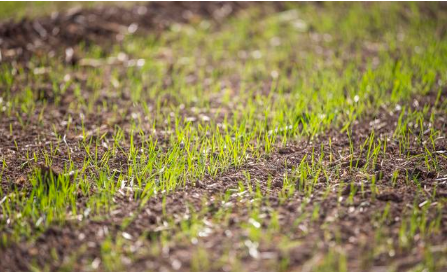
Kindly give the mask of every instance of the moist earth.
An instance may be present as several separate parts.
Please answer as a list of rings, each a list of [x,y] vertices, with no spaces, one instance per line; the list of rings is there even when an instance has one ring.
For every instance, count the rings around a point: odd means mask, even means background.
[[[447,149],[447,140],[444,136],[434,139],[434,145],[426,145],[420,135],[427,132],[414,130],[404,154],[398,141],[392,141],[399,119],[399,110],[382,110],[366,114],[352,125],[350,135],[335,128],[311,139],[291,142],[284,146],[275,148],[258,159],[248,158],[242,165],[229,167],[215,176],[207,175],[202,179],[188,181],[184,186],[166,194],[160,192],[143,204],[135,197],[138,192],[124,188],[113,199],[113,207],[102,216],[90,216],[86,213],[63,222],[55,222],[42,232],[37,226],[33,233],[33,239],[20,241],[0,247],[0,266],[2,271],[28,271],[35,267],[46,267],[53,271],[61,269],[69,262],[75,270],[105,268],[100,265],[104,242],[111,237],[122,237],[125,242],[121,247],[123,269],[127,271],[152,270],[156,271],[185,270],[201,267],[197,260],[201,249],[205,248],[212,263],[206,265],[208,270],[227,271],[232,268],[218,265],[221,256],[239,256],[240,266],[249,271],[269,271],[273,268],[280,270],[283,263],[288,271],[308,271],[324,257],[334,245],[346,254],[348,271],[387,271],[383,268],[392,265],[396,271],[406,271],[422,262],[426,254],[431,254],[436,261],[446,252],[447,230],[447,214],[436,206],[447,198],[447,160],[445,156],[438,158],[439,171],[428,169],[423,157],[428,147],[433,154],[444,154]],[[150,3],[129,9],[110,7],[86,10],[78,9],[37,19],[5,22],[0,24],[1,62],[24,63],[37,56],[46,55],[59,57],[68,65],[78,65],[78,60],[69,49],[80,45],[118,43],[127,32],[143,35],[148,32],[159,33],[173,23],[186,23],[203,18],[210,18],[219,22],[249,7],[249,3]],[[61,176],[69,153],[76,167],[81,167],[86,154],[80,147],[82,142],[78,132],[70,131],[65,135],[59,150],[53,157],[51,168],[40,158],[37,164],[26,156],[61,141],[50,131],[55,130],[62,136],[66,131],[62,123],[68,113],[63,101],[58,105],[50,103],[46,109],[48,116],[41,124],[36,115],[27,117],[27,127],[21,125],[22,120],[16,116],[2,117],[0,124],[0,152],[7,163],[1,178],[1,187],[5,195],[14,193],[29,194],[32,188],[27,176],[37,169],[45,181],[56,180]],[[125,115],[111,125],[104,116],[92,114],[82,120],[74,116],[73,127],[85,126],[90,139],[96,140],[97,131],[109,138],[112,134],[115,126],[121,126],[129,134],[130,115]],[[447,89],[437,93],[415,96],[408,103],[411,109],[421,111],[426,107],[440,116],[431,124],[434,129],[445,131],[447,122],[444,108],[438,107],[446,103]],[[426,221],[426,227],[437,220],[439,232],[417,233],[410,246],[398,246],[401,242],[402,222],[413,216]],[[294,181],[293,191],[286,191],[285,177],[292,176],[296,167],[303,162],[317,161],[326,168],[326,173],[307,179],[310,184]],[[368,165],[366,155],[359,148],[373,132],[377,139],[387,140],[387,153],[379,156],[375,165]],[[199,218],[202,223],[199,239],[182,238],[175,242],[164,242],[164,237],[177,235],[185,224],[194,224],[193,218]],[[253,243],[243,224],[251,224],[263,233],[269,233],[273,227],[280,235],[273,235],[270,242]],[[109,160],[109,168],[125,171],[128,158],[122,155]],[[76,204],[81,211],[88,204],[88,197],[80,193]],[[393,249],[369,258],[375,246],[387,246]],[[410,211],[415,205],[426,211],[424,219]],[[286,247],[279,246],[284,237],[293,242]],[[430,241],[432,252],[424,252],[425,241]],[[42,89],[42,100],[51,101],[50,95]],[[378,244],[378,234],[388,238],[386,243]],[[259,222],[252,218],[253,209],[258,211]],[[98,150],[99,157],[107,150],[104,146]],[[312,194],[306,193],[306,186],[313,186]],[[385,210],[387,215],[381,220],[377,220]],[[163,135],[156,135],[163,146]],[[219,213],[223,219],[213,223]],[[418,182],[408,183],[408,177]],[[245,191],[239,188],[242,181]],[[10,231],[6,226],[4,236]],[[428,113],[424,118],[430,122]],[[446,263],[441,269],[447,269]]]

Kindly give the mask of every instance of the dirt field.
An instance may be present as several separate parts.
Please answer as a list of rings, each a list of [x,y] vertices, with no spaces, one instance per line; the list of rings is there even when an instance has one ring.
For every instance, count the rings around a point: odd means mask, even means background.
[[[70,9],[17,20],[11,15],[0,22],[0,271],[447,271],[447,6],[442,3],[289,3],[199,2],[171,3],[155,2],[130,5],[106,5]]]

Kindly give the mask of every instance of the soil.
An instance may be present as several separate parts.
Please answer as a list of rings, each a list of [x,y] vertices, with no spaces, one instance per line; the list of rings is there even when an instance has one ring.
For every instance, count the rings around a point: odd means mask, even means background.
[[[131,213],[135,214],[134,220],[126,227],[125,232],[136,241],[136,237],[147,237],[148,243],[156,242],[162,232],[171,232],[166,226],[166,214],[178,219],[177,224],[194,211],[200,211],[206,204],[208,208],[204,218],[211,218],[221,207],[221,194],[237,188],[238,181],[244,180],[244,173],[249,172],[252,181],[258,181],[262,192],[270,196],[260,204],[265,217],[270,219],[272,211],[278,211],[281,232],[290,234],[289,239],[301,242],[287,251],[277,247],[277,241],[258,247],[259,257],[249,256],[245,248],[231,248],[232,253],[242,257],[244,268],[254,271],[263,271],[270,262],[279,262],[287,256],[291,269],[305,269],[304,265],[317,260],[321,253],[328,250],[328,244],[314,244],[328,232],[334,237],[340,232],[339,241],[347,253],[350,271],[369,269],[373,271],[384,265],[395,264],[398,271],[405,271],[421,261],[424,253],[420,248],[417,241],[411,250],[405,249],[392,255],[377,256],[372,263],[365,264],[363,257],[374,246],[372,234],[376,228],[370,222],[377,212],[390,205],[390,219],[385,230],[394,243],[398,243],[399,221],[405,218],[406,207],[431,199],[435,201],[447,197],[447,170],[447,159],[439,160],[444,172],[434,173],[427,170],[420,159],[408,160],[404,154],[399,154],[399,146],[392,141],[389,145],[389,157],[381,158],[379,169],[369,169],[369,175],[381,174],[377,184],[379,193],[372,193],[367,183],[364,195],[360,193],[360,172],[355,168],[351,171],[343,170],[342,180],[333,180],[320,177],[314,194],[310,198],[301,193],[296,193],[285,202],[280,201],[283,176],[291,170],[284,165],[296,165],[315,148],[324,147],[325,153],[329,153],[329,137],[334,150],[345,150],[350,147],[346,135],[334,130],[328,133],[328,137],[321,137],[309,143],[298,143],[275,151],[259,161],[249,160],[241,167],[227,170],[216,178],[206,178],[165,196],[165,211],[162,205],[163,196],[153,197],[142,209],[133,199],[132,195],[125,191],[116,200],[116,208],[109,216],[99,219],[87,218],[80,222],[76,220],[67,222],[62,225],[54,224],[32,242],[22,242],[1,250],[0,262],[6,271],[30,270],[31,259],[41,266],[50,264],[52,269],[60,268],[61,262],[84,247],[83,251],[77,257],[77,263],[84,266],[101,256],[101,245],[107,233],[118,234],[123,233],[121,226],[124,218]],[[231,245],[247,239],[247,234],[241,228],[239,223],[249,221],[249,211],[245,201],[254,200],[252,196],[242,198],[235,191],[226,205],[233,207],[227,226],[212,226],[212,235],[201,237],[200,244],[205,245],[212,258],[217,260]],[[185,268],[190,267],[195,245],[190,243],[170,244],[162,256],[146,254],[124,268],[128,271],[171,269],[179,263]],[[375,128],[375,133],[383,137],[390,137],[397,122],[397,113],[383,111],[380,115],[368,118],[362,122],[354,124],[352,138],[358,147]],[[442,247],[447,238],[447,215],[443,214],[441,225],[442,233],[429,234],[432,245]],[[320,208],[318,219],[311,222],[304,222],[297,227],[293,222],[305,212],[311,212],[318,203]],[[406,184],[403,179],[408,171],[418,176],[425,195],[415,194],[418,186]],[[330,162],[326,159],[322,162],[329,166],[329,175],[348,162],[347,158],[339,157]],[[358,189],[350,205],[339,201],[340,195],[337,188],[344,187],[340,196],[348,197],[354,185]],[[436,151],[447,150],[447,139],[441,139],[436,142]],[[423,146],[414,141],[411,149],[415,154],[422,153]],[[399,173],[396,186],[392,186],[390,179],[397,169]],[[433,103],[436,97],[432,95],[419,99],[428,104]],[[440,120],[434,125],[441,129],[447,125],[446,120]],[[368,124],[385,122],[377,129]],[[54,248],[57,252],[58,262],[50,252]],[[437,215],[433,206],[429,216]],[[304,210],[300,208],[304,202],[309,203]],[[327,231],[321,228],[330,221]],[[272,184],[270,188],[266,185],[270,178]],[[329,187],[329,196],[323,196]],[[13,171],[7,173],[12,180]],[[269,226],[261,225],[264,230]],[[444,91],[443,100],[447,97]]]
[[[203,19],[211,20],[217,23],[249,6],[249,2],[150,2],[143,5],[136,5],[130,9],[117,6],[88,9],[74,8],[67,12],[59,13],[55,12],[50,16],[34,19],[25,18],[18,22],[12,20],[0,22],[0,62],[10,62],[14,61],[25,62],[34,57],[51,57],[65,55],[64,61],[68,64],[76,64],[78,60],[73,48],[80,45],[87,46],[93,44],[106,45],[113,41],[118,45],[126,35],[134,33],[138,34],[151,33],[157,35],[174,23],[190,23],[199,22]],[[278,10],[283,9],[284,4],[276,3],[272,7]]]
[[[131,8],[109,7],[90,9],[82,9],[76,8],[64,13],[55,13],[48,17],[30,20],[26,18],[18,22],[8,21],[0,24],[0,34],[1,38],[0,47],[2,54],[2,61],[9,61],[16,60],[27,61],[33,56],[41,56],[45,54],[54,55],[56,50],[67,49],[82,43],[86,45],[112,39],[119,42],[128,33],[151,30],[156,32],[164,29],[174,22],[185,23],[203,17],[220,20],[239,9],[244,4],[232,3],[199,3],[185,2],[173,3],[153,2]],[[71,55],[70,51],[67,51],[66,61],[73,64],[77,61],[75,57]]]
[[[327,166],[329,179],[321,174],[311,197],[297,191],[285,201],[281,200],[283,175],[291,172],[290,165],[297,166],[306,155],[323,147],[325,154],[348,150],[350,145],[346,135],[335,129],[308,142],[298,142],[275,150],[260,160],[248,159],[242,166],[226,170],[215,178],[207,177],[164,196],[154,196],[142,207],[133,199],[133,192],[123,190],[115,199],[115,208],[105,217],[85,217],[81,222],[77,218],[60,224],[55,223],[42,233],[36,231],[36,239],[16,243],[0,250],[0,271],[28,271],[35,265],[56,270],[76,252],[75,268],[85,267],[101,257],[101,245],[109,234],[121,235],[132,243],[135,252],[145,246],[160,243],[159,236],[175,232],[171,225],[167,227],[166,218],[176,218],[172,225],[179,226],[181,221],[206,207],[205,219],[209,219],[225,207],[231,207],[231,213],[225,225],[211,225],[198,241],[163,245],[163,252],[156,254],[146,250],[125,266],[125,271],[190,269],[197,245],[203,245],[214,261],[225,253],[239,256],[247,271],[269,271],[269,265],[288,259],[289,270],[306,271],[311,265],[321,261],[322,254],[328,251],[330,244],[321,242],[329,235],[332,242],[338,242],[348,258],[348,271],[380,271],[385,265],[394,264],[397,271],[405,271],[419,263],[424,257],[421,240],[417,239],[411,248],[403,248],[399,251],[373,257],[372,263],[366,263],[365,256],[374,248],[374,233],[378,227],[371,224],[373,218],[388,205],[390,215],[384,230],[393,245],[398,244],[400,223],[408,214],[407,208],[418,202],[421,206],[428,199],[435,202],[447,197],[447,160],[440,157],[439,164],[442,171],[437,173],[426,169],[424,162],[415,155],[413,160],[400,153],[398,143],[389,141],[387,157],[381,157],[376,169],[368,168],[368,175],[377,177],[377,192],[372,191],[369,184],[362,184],[364,172],[359,170],[365,163],[365,157],[352,158],[355,166],[349,171],[350,158],[339,156],[330,161],[325,157],[321,163]],[[0,23],[2,62],[25,62],[41,54],[58,54],[54,48],[65,50],[81,43],[88,44],[120,39],[120,35],[139,26],[135,31],[160,31],[174,22],[189,22],[199,16],[219,21],[249,4],[243,3],[151,3],[130,9],[106,8],[86,10],[76,10],[39,19]],[[27,192],[30,186],[25,177],[36,166],[26,158],[26,151],[37,151],[59,140],[49,132],[57,124],[56,129],[63,135],[66,127],[60,125],[68,114],[64,109],[48,105],[48,118],[41,124],[35,115],[28,118],[29,125],[23,128],[16,116],[0,122],[0,152],[8,163],[1,182],[3,192]],[[270,220],[276,210],[281,232],[287,234],[289,239],[298,242],[285,249],[280,247],[280,237],[251,251],[244,247],[231,247],[247,240],[248,235],[239,224],[250,220],[250,210],[246,202],[257,201],[253,195],[242,196],[236,189],[239,181],[244,180],[248,171],[253,187],[257,181],[263,194],[269,196],[259,204],[263,217]],[[354,146],[358,147],[373,132],[383,138],[391,138],[398,120],[398,113],[384,110],[368,114],[352,126]],[[53,167],[39,166],[44,176],[59,176],[69,151],[77,166],[81,166],[85,155],[80,148],[79,132],[73,131],[65,137],[59,153],[55,154]],[[111,125],[102,116],[87,116],[85,125],[93,138],[96,131],[113,133],[113,125],[127,126],[129,115]],[[441,233],[426,234],[433,247],[443,248],[447,239],[447,214],[443,213],[441,223]],[[422,109],[426,104],[435,109],[436,94],[413,98],[412,107]],[[312,213],[317,204],[320,208],[316,218],[296,224],[296,219],[305,213]],[[420,155],[425,151],[414,133],[409,151]],[[127,159],[117,156],[110,161],[111,169],[123,169]],[[447,151],[447,139],[441,138],[436,141],[435,151]],[[447,119],[441,117],[432,125],[445,131]],[[406,174],[420,179],[420,185],[404,183]],[[123,230],[122,225],[129,214],[134,214],[133,221]],[[436,206],[429,208],[428,223],[436,214]],[[222,195],[226,192],[232,192],[226,204],[222,205]],[[392,176],[395,171],[400,172],[395,185],[391,184]],[[72,127],[81,127],[81,120],[74,118]],[[342,171],[340,180],[330,179],[338,171]],[[67,58],[67,66],[76,62],[76,58]],[[81,208],[88,200],[80,198],[78,204]],[[447,90],[443,91],[440,105],[447,97]],[[350,204],[339,199],[349,197],[353,198]],[[144,245],[136,237],[146,237]],[[269,226],[261,224],[260,228],[266,231]],[[10,123],[15,131],[10,133]]]

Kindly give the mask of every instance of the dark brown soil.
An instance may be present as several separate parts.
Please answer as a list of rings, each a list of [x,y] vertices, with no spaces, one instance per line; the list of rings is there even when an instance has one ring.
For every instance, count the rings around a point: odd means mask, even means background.
[[[53,56],[57,53],[65,52],[65,61],[70,64],[78,62],[71,48],[82,43],[87,46],[91,44],[101,44],[105,41],[114,41],[119,43],[127,34],[149,31],[157,33],[168,27],[173,23],[180,23],[197,22],[201,19],[210,19],[218,22],[250,4],[242,2],[152,2],[130,8],[117,7],[107,7],[91,9],[82,9],[76,8],[64,13],[54,13],[50,16],[30,20],[26,18],[18,22],[14,21],[7,21],[0,24],[0,44],[1,56],[0,61],[6,62],[15,61],[27,61],[34,57]]]
[[[394,142],[389,142],[387,157],[381,157],[378,169],[368,169],[366,174],[378,176],[377,191],[373,192],[368,184],[364,184],[364,192],[360,193],[361,181],[366,173],[359,171],[360,163],[350,171],[346,165],[350,159],[345,157],[334,157],[332,163],[325,158],[322,163],[327,165],[330,178],[337,171],[342,171],[340,180],[327,179],[323,176],[319,177],[314,193],[310,196],[298,191],[285,201],[280,200],[283,176],[291,171],[289,166],[297,166],[305,155],[322,146],[326,155],[330,152],[329,137],[332,141],[332,150],[346,150],[350,147],[346,136],[334,130],[310,143],[297,144],[279,149],[259,161],[249,160],[241,167],[224,172],[216,178],[206,178],[166,196],[153,197],[141,209],[128,192],[118,195],[116,209],[106,217],[98,219],[88,218],[80,222],[76,220],[59,225],[55,224],[37,237],[36,241],[20,243],[1,250],[0,260],[4,271],[18,271],[30,269],[30,265],[36,262],[41,267],[47,265],[56,270],[67,257],[77,252],[76,262],[80,268],[86,266],[101,254],[101,245],[107,233],[114,235],[126,234],[132,243],[136,243],[136,237],[146,237],[146,247],[160,242],[156,239],[163,233],[175,233],[175,228],[193,213],[207,208],[203,218],[211,220],[215,213],[225,208],[221,204],[223,192],[233,192],[226,205],[232,207],[231,213],[223,225],[211,226],[212,234],[201,237],[197,244],[187,242],[168,245],[165,253],[153,255],[147,252],[126,266],[125,271],[139,271],[147,269],[173,269],[173,262],[180,262],[183,269],[190,269],[192,256],[198,245],[206,246],[212,260],[216,260],[227,250],[241,257],[245,268],[254,271],[271,270],[270,264],[288,259],[290,269],[302,269],[329,248],[329,244],[322,243],[324,237],[330,235],[333,241],[338,241],[348,256],[349,271],[372,271],[381,266],[393,264],[398,271],[405,271],[422,261],[424,252],[419,249],[423,241],[416,239],[411,248],[404,248],[390,255],[375,256],[372,263],[365,258],[375,246],[373,235],[377,229],[373,222],[374,217],[389,205],[389,218],[383,231],[393,244],[399,243],[399,222],[409,215],[407,209],[415,203],[423,203],[427,200],[442,201],[447,195],[447,184],[445,180],[447,173],[447,160],[441,158],[439,162],[443,171],[436,173],[427,170],[420,158],[411,159],[405,154],[399,154],[399,146]],[[281,233],[289,234],[287,238],[300,243],[286,250],[278,248],[276,241],[259,245],[257,258],[250,256],[245,248],[231,248],[247,238],[247,233],[241,229],[241,224],[250,220],[250,210],[246,203],[255,199],[253,195],[238,196],[237,187],[238,181],[245,180],[246,172],[250,174],[252,185],[259,184],[262,193],[267,196],[259,205],[267,219],[272,216],[271,211],[277,211]],[[398,114],[384,112],[354,125],[352,138],[356,147],[373,131],[381,137],[391,137],[397,122]],[[447,215],[443,214],[441,224],[442,232],[426,234],[433,247],[443,247],[447,238]],[[311,221],[307,220],[298,226],[293,222],[305,212],[311,213],[316,205],[320,206],[318,217]],[[404,182],[406,173],[417,176],[422,187]],[[423,154],[423,146],[414,140],[410,151],[415,154]],[[444,137],[436,142],[436,151],[447,150],[447,141]],[[124,230],[121,226],[124,218],[132,213],[136,216]],[[417,98],[426,105],[434,102],[435,95]],[[444,118],[434,124],[438,129],[445,128],[447,123]],[[391,178],[395,170],[399,171],[396,186],[391,185]],[[436,215],[436,208],[433,204],[428,213],[431,218]],[[346,198],[353,194],[352,203],[340,201],[340,197]],[[375,120],[375,124],[385,122],[376,129],[368,124]],[[56,252],[59,261],[55,261],[52,249]],[[175,218],[167,228],[166,222]],[[268,225],[262,225],[261,229],[267,230]],[[329,196],[323,195],[329,188]],[[357,157],[353,162],[363,160]],[[303,209],[302,203],[309,203]],[[166,204],[163,209],[163,197]],[[267,186],[269,179],[272,186]]]
[[[246,271],[271,271],[272,265],[287,260],[289,270],[304,270],[320,261],[322,254],[327,252],[332,245],[337,243],[348,256],[348,271],[379,271],[385,266],[394,265],[397,271],[405,271],[421,262],[424,256],[422,239],[416,238],[409,248],[368,258],[375,246],[375,237],[378,227],[374,222],[376,216],[389,206],[389,218],[384,221],[383,236],[389,238],[392,245],[398,245],[400,222],[408,216],[414,203],[421,205],[427,200],[435,202],[444,200],[447,196],[447,159],[439,157],[440,172],[427,170],[421,157],[400,154],[398,143],[389,141],[387,156],[381,156],[375,169],[360,170],[365,164],[365,158],[359,155],[358,146],[374,131],[378,137],[391,139],[398,120],[398,112],[381,111],[366,116],[352,127],[352,138],[358,157],[353,158],[353,168],[349,169],[351,158],[339,155],[350,148],[347,136],[335,129],[309,142],[299,142],[277,149],[260,160],[249,159],[241,167],[228,169],[215,178],[207,177],[167,195],[153,197],[142,207],[134,200],[132,192],[124,191],[116,197],[114,209],[101,218],[86,216],[81,222],[76,219],[59,224],[55,223],[42,233],[35,229],[36,239],[17,243],[0,249],[0,271],[29,271],[34,266],[58,270],[69,256],[75,256],[74,265],[76,270],[87,267],[101,256],[101,245],[108,234],[122,236],[134,247],[135,251],[123,249],[124,256],[140,253],[124,267],[123,271],[164,270],[190,270],[194,254],[199,246],[206,248],[212,262],[217,261],[223,254],[238,255]],[[78,10],[39,19],[4,23],[0,25],[2,61],[26,61],[41,54],[53,54],[54,48],[70,48],[81,43],[101,43],[101,39],[120,39],[133,23],[138,25],[137,31],[158,31],[173,22],[189,22],[197,16],[219,20],[244,7],[246,3],[152,3],[130,9],[107,8],[90,10]],[[80,146],[79,132],[71,131],[61,144],[60,152],[54,155],[54,167],[35,165],[26,158],[26,151],[38,151],[50,144],[60,142],[51,133],[53,124],[62,124],[66,111],[50,105],[44,124],[39,123],[36,117],[30,117],[26,128],[20,127],[17,117],[0,121],[0,152],[8,163],[1,181],[2,190],[7,193],[16,190],[26,193],[29,185],[26,180],[27,173],[38,167],[44,176],[58,176],[69,151],[74,161],[80,166],[85,155]],[[257,201],[255,196],[247,192],[242,194],[236,190],[239,181],[247,181],[246,173],[250,173],[250,182],[254,189],[257,184],[265,198],[257,204],[265,222],[270,222],[276,210],[280,231],[294,244],[285,248],[280,247],[281,237],[273,237],[271,243],[261,243],[254,252],[234,245],[244,245],[248,235],[241,225],[249,222],[251,209],[247,202]],[[325,154],[332,152],[337,155],[330,161],[327,156],[321,161],[328,169],[328,176],[318,176],[312,196],[298,191],[285,200],[281,199],[284,175],[301,162],[305,156],[322,147]],[[220,211],[227,210],[231,207],[228,217],[219,225],[213,225],[194,243],[185,239],[173,244],[161,245],[160,236],[164,234],[174,234],[181,224],[202,211],[200,221],[211,220]],[[443,252],[447,235],[447,213],[443,213],[439,232],[425,234],[433,247],[443,249],[432,253],[435,259]],[[113,127],[98,116],[90,116],[85,125],[93,138],[99,129],[101,134],[113,131]],[[420,109],[429,104],[434,110],[435,93],[422,97],[414,97],[420,103],[411,103]],[[414,133],[409,152],[415,155],[424,154],[424,146]],[[127,158],[117,156],[110,161],[110,168],[122,169]],[[319,209],[314,219],[296,224],[296,219],[306,213],[311,214],[318,205]],[[447,150],[447,138],[437,139],[433,152]],[[368,183],[363,184],[366,175],[377,177],[377,190],[373,191]],[[447,118],[440,118],[432,125],[438,129],[446,131]],[[438,214],[433,204],[429,209],[427,223]],[[406,184],[405,179],[407,174],[418,179],[420,184]],[[153,246],[163,248],[162,252],[155,253],[144,249]],[[125,118],[114,123],[125,128],[129,120]],[[123,220],[134,214],[133,220],[123,229]],[[399,173],[395,186],[390,182],[395,171]],[[223,205],[223,195],[227,191],[231,196]],[[443,91],[440,104],[445,103],[447,92]],[[81,127],[80,120],[74,119],[73,127]],[[267,232],[269,225],[261,224],[260,229]],[[79,207],[85,205],[86,200],[80,197]],[[76,58],[67,58],[68,63],[76,62]],[[56,128],[63,135],[65,127]],[[11,123],[14,127],[13,135],[9,131]],[[340,179],[331,179],[341,173]],[[315,160],[320,159],[317,151]],[[346,201],[352,195],[352,202]]]

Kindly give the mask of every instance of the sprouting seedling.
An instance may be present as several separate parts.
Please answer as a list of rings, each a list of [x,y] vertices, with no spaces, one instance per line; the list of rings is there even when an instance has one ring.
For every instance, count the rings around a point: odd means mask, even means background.
[[[253,189],[251,183],[250,173],[247,171],[243,171],[243,172],[245,179],[245,187],[248,188],[249,193],[252,195],[253,193]]]
[[[348,199],[348,204],[353,204],[354,202],[354,196],[356,195],[358,188],[354,182],[350,182],[352,183],[346,186],[350,186],[350,189]]]
[[[395,170],[395,172],[394,170],[391,178],[391,183],[394,188],[396,185],[399,174],[399,170]]]
[[[364,168],[365,169],[367,169],[369,162],[372,156],[371,151],[372,148],[375,141],[374,134],[374,130],[373,130],[370,135],[369,139],[368,149],[366,155],[366,162]],[[359,161],[358,159],[356,166],[357,167],[358,167]]]
[[[346,132],[349,140],[349,146],[350,158],[349,169],[351,170],[353,165],[354,153],[354,145],[353,141],[351,137],[351,130],[347,130]]]
[[[307,153],[300,162],[300,163],[297,169],[296,170],[298,175],[298,182],[297,187],[298,191],[304,191],[306,185],[308,172],[307,157]]]
[[[318,203],[314,208],[312,212],[311,219],[311,221],[315,221],[319,218],[320,214],[320,206]]]

